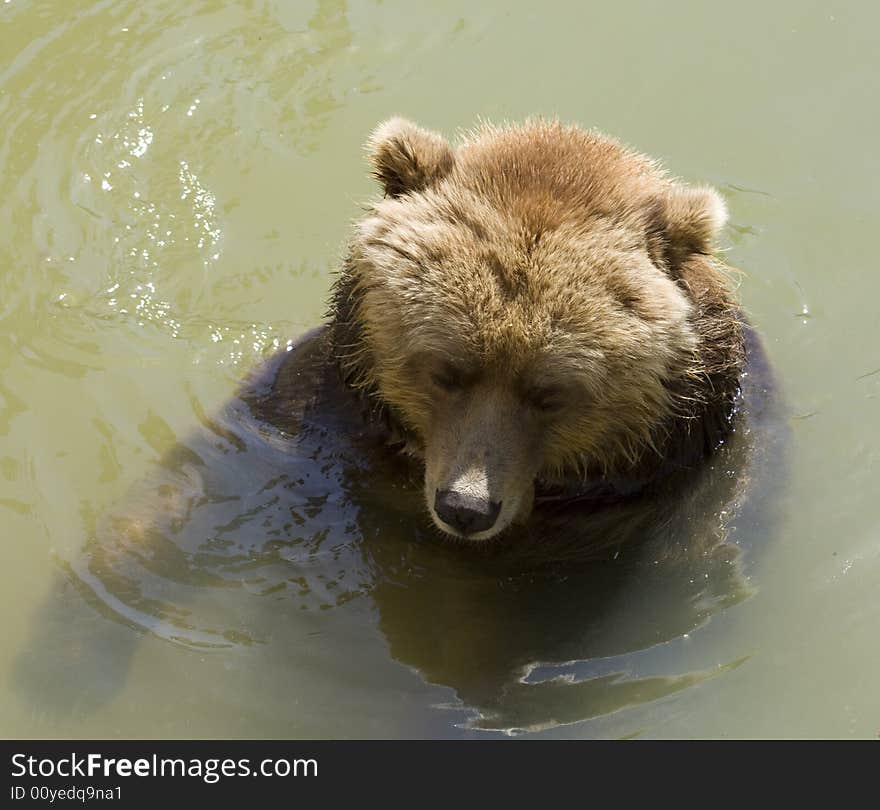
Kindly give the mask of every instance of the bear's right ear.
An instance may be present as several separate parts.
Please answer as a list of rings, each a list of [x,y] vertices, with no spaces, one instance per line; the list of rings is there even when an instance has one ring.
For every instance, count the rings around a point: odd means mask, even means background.
[[[410,192],[419,191],[439,181],[451,171],[455,162],[455,153],[447,141],[438,134],[419,127],[406,119],[395,117],[380,124],[371,135],[366,146],[375,177],[379,180],[388,196],[397,197]]]

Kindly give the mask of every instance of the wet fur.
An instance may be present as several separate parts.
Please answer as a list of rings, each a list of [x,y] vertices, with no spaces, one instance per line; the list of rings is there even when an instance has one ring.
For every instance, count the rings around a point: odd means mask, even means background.
[[[687,469],[705,459],[728,432],[745,360],[743,325],[724,265],[713,255],[715,236],[727,217],[722,200],[712,189],[684,186],[669,179],[656,163],[597,133],[542,120],[508,128],[481,127],[454,149],[438,135],[396,118],[378,128],[367,147],[386,194],[358,224],[331,300],[332,353],[348,386],[359,393],[369,419],[384,425],[415,454],[449,455],[468,434],[443,428],[442,400],[426,378],[427,370],[447,362],[482,380],[493,397],[503,388],[514,393],[495,407],[496,425],[484,417],[478,428],[491,431],[507,466],[529,466],[508,488],[526,489],[537,481],[537,495],[595,489],[648,490],[673,469]],[[531,418],[528,387],[535,379],[585,402],[571,402],[551,425]],[[524,431],[541,437],[541,448],[503,448],[510,434]],[[474,406],[445,417],[450,425],[466,424]]]

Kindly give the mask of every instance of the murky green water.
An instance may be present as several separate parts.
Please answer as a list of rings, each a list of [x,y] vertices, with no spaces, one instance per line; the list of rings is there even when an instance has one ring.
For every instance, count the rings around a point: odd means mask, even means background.
[[[317,2],[34,2],[6,0],[0,5],[0,500],[2,539],[0,733],[6,737],[475,736],[521,727],[546,736],[875,736],[880,725],[880,532],[875,511],[880,437],[876,427],[880,376],[874,237],[880,200],[877,147],[880,9],[869,3],[642,4]],[[450,133],[483,117],[511,120],[542,112],[604,129],[665,160],[674,173],[721,187],[730,203],[729,258],[744,270],[740,295],[764,337],[790,410],[787,469],[766,493],[772,508],[740,519],[732,537],[742,550],[734,583],[718,582],[718,568],[693,569],[681,584],[643,572],[611,587],[605,574],[537,583],[502,576],[432,545],[395,511],[407,494],[381,491],[373,508],[354,512],[345,497],[372,482],[328,479],[316,446],[310,484],[285,490],[285,520],[267,515],[267,496],[253,506],[218,504],[211,535],[104,558],[93,546],[107,515],[175,444],[209,425],[250,367],[320,321],[331,275],[359,202],[373,194],[360,146],[374,123],[395,112]],[[258,480],[268,456],[256,454],[226,485],[265,494],[271,482]]]

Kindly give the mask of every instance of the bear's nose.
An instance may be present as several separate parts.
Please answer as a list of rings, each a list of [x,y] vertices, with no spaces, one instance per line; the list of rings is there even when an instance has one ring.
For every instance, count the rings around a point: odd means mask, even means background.
[[[501,502],[495,502],[452,490],[438,490],[435,493],[434,509],[438,517],[445,523],[465,535],[478,533],[490,529],[495,523],[501,508]]]

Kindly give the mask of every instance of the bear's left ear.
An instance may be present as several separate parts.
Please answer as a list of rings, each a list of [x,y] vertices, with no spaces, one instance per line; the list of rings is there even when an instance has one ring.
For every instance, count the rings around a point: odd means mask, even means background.
[[[673,270],[692,254],[707,254],[713,251],[716,239],[727,220],[727,210],[724,201],[718,192],[709,187],[691,187],[672,184],[657,201],[649,222],[649,240],[652,236],[667,263]]]
[[[410,192],[419,191],[439,181],[451,171],[455,162],[455,153],[447,141],[438,134],[422,128],[403,118],[392,118],[378,125],[365,145],[376,177],[381,183],[388,196],[397,197]]]

